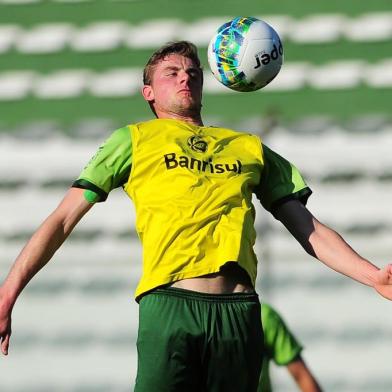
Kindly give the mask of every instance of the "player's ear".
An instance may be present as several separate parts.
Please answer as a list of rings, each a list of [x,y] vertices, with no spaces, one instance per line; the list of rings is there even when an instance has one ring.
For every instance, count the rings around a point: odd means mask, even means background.
[[[154,99],[154,93],[152,88],[151,85],[144,85],[142,88],[142,94],[144,98],[147,102],[152,102]]]

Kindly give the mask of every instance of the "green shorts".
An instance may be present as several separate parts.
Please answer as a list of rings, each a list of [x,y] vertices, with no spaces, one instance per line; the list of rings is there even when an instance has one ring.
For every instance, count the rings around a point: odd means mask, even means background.
[[[142,298],[139,305],[139,327],[137,343],[138,355],[138,368],[135,388],[136,392],[231,392],[249,392],[257,391],[263,356],[263,334],[261,322],[260,304],[256,293],[215,294],[207,294],[176,288],[158,288]]]

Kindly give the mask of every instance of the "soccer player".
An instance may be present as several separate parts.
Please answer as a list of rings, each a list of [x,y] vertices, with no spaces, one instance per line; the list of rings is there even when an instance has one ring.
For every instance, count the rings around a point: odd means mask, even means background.
[[[332,268],[376,289],[383,296],[392,299],[392,264],[381,269],[357,254],[337,233],[320,223],[304,206],[311,192],[296,167],[264,145],[257,136],[217,127],[205,126],[201,118],[203,74],[195,45],[181,41],[163,47],[154,53],[145,67],[142,94],[157,118],[127,126],[114,132],[98,150],[58,206],[36,231],[18,256],[0,290],[0,331],[2,352],[7,355],[11,333],[11,312],[17,298],[30,279],[48,262],[76,225],[95,203],[104,201],[111,189],[121,186],[133,201],[136,211],[136,228],[143,246],[143,272],[135,294],[139,303],[138,366],[135,390],[139,392],[164,391],[257,391],[262,359],[263,341],[259,299],[254,287],[257,263],[253,247],[255,241],[253,193],[257,195],[263,206],[282,222],[307,252]]]
[[[269,371],[269,364],[272,361],[279,366],[285,366],[297,385],[300,391],[305,392],[321,392],[321,388],[310,370],[303,359],[301,355],[303,348],[286,324],[279,313],[270,304],[262,303],[261,308],[262,322],[264,334],[264,354],[259,387],[258,392],[271,392],[272,388]]]

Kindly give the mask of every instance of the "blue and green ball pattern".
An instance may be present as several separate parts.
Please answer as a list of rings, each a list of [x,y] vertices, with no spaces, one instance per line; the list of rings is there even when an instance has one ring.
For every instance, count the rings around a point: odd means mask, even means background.
[[[226,86],[234,89],[238,91],[252,91],[254,84],[246,81],[246,77],[244,73],[238,69],[239,63],[239,53],[244,40],[244,38],[252,23],[258,20],[252,17],[237,17],[221,26],[218,30],[216,38],[212,45],[212,52],[216,55],[215,59],[222,83]]]

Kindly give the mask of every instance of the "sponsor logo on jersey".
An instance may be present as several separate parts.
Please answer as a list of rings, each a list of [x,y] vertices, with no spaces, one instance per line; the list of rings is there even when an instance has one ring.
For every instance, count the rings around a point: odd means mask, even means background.
[[[193,136],[188,139],[188,145],[193,151],[203,153],[207,151],[208,147],[207,143],[201,138],[198,136]]]
[[[280,41],[279,40],[279,44],[278,48],[274,43],[271,53],[260,52],[255,55],[256,65],[254,68],[255,69],[259,68],[262,65],[266,65],[270,63],[271,61],[275,61],[276,60],[283,55],[283,47]]]
[[[233,163],[214,163],[211,158],[207,160],[202,160],[182,155],[177,156],[177,154],[175,153],[164,154],[164,160],[167,170],[174,169],[178,167],[185,168],[202,172],[207,172],[213,174],[220,174],[230,172],[234,172],[241,175],[242,165],[241,161],[237,160]]]

